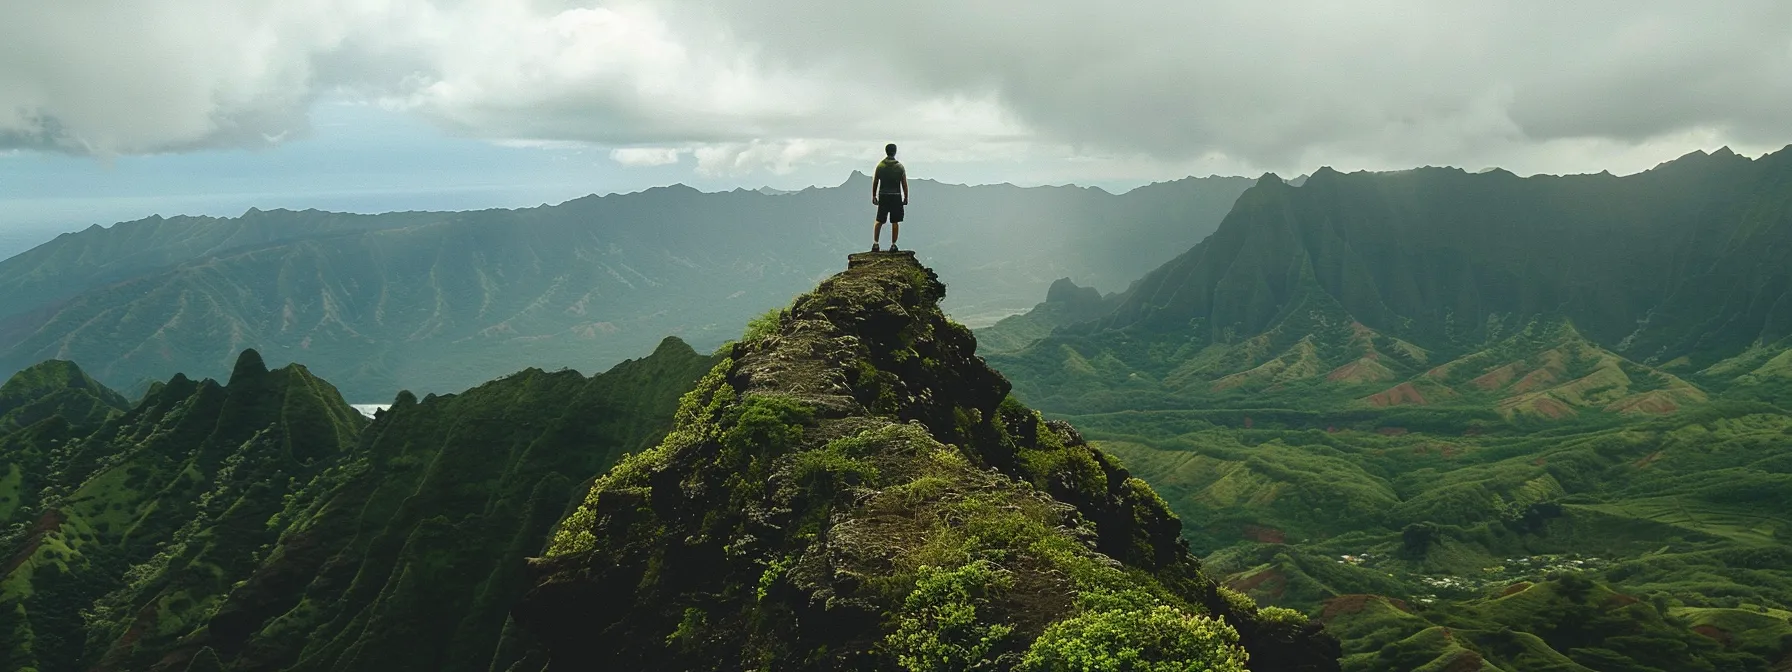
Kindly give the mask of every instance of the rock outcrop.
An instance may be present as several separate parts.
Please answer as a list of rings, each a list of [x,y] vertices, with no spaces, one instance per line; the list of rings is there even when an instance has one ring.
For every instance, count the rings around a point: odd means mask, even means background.
[[[557,530],[544,558],[531,560],[535,583],[512,614],[547,646],[551,670],[623,669],[922,670],[1038,669],[1123,669],[1336,670],[1338,645],[1295,611],[1257,606],[1207,577],[1179,537],[1180,524],[1154,492],[1063,422],[1047,421],[1009,396],[1009,383],[977,357],[971,332],[939,311],[946,287],[909,253],[852,254],[848,268],[798,299],[766,328],[751,330],[680,404],[673,430],[658,447],[628,457],[599,479]]]

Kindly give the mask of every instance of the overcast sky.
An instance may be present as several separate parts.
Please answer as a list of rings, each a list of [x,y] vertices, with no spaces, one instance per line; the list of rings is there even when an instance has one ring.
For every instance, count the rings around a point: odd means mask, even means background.
[[[379,209],[527,204],[683,181],[703,188],[832,185],[877,160],[884,141],[899,141],[912,174],[956,182],[1081,183],[1119,188],[1193,174],[1306,173],[1323,164],[1343,170],[1451,165],[1473,170],[1498,164],[1521,174],[1641,170],[1690,151],[1724,146],[1752,156],[1792,143],[1792,2],[1276,2],[937,0],[866,3],[831,0],[57,0],[0,1],[0,227],[55,226],[182,212],[236,213],[249,204]]]

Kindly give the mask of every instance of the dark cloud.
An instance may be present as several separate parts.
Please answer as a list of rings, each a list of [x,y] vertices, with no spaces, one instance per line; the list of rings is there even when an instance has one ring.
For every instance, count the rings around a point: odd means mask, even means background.
[[[589,142],[638,150],[619,155],[637,158],[693,153],[712,170],[773,166],[853,152],[891,136],[984,159],[1080,156],[1161,166],[1217,165],[1237,169],[1305,170],[1322,162],[1361,167],[1512,164],[1539,170],[1599,161],[1636,164],[1642,154],[1713,142],[1778,145],[1792,134],[1792,5],[1765,0],[1723,3],[1119,2],[909,0],[875,4],[787,0],[647,1],[615,3],[392,0],[173,0],[157,3],[29,3],[7,0],[0,36],[0,144],[86,153],[132,153],[272,142],[304,129],[304,111],[321,94],[358,97],[413,111],[459,134],[506,141]]]

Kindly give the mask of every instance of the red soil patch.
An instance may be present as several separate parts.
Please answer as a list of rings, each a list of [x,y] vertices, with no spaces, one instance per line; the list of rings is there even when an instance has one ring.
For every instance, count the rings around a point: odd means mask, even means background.
[[[1733,638],[1731,634],[1713,626],[1709,625],[1699,625],[1692,628],[1695,633],[1716,641],[1725,646],[1729,646]]]
[[[1268,569],[1239,580],[1229,582],[1228,587],[1237,591],[1247,593],[1255,590],[1272,599],[1283,597],[1286,586],[1286,576],[1277,569]]]
[[[1537,414],[1549,419],[1558,419],[1577,415],[1576,411],[1570,406],[1559,400],[1546,396],[1535,399],[1530,405],[1530,410]]]
[[[44,535],[60,527],[66,520],[66,515],[58,509],[48,509],[27,533],[26,540],[23,546],[7,563],[0,571],[0,575],[6,575],[10,574],[32,556],[42,546]]]
[[[1243,526],[1242,533],[1244,537],[1262,543],[1285,544],[1285,535],[1284,531],[1271,527],[1247,524]]]
[[[1436,453],[1445,458],[1453,458],[1465,452],[1462,447],[1452,444],[1437,442],[1428,442],[1413,446],[1411,452],[1416,455],[1425,455]],[[1384,452],[1378,450],[1376,454]]]
[[[1243,385],[1251,379],[1242,373],[1225,376],[1219,379],[1210,385],[1210,392],[1216,393],[1223,392]]]
[[[1481,655],[1472,651],[1463,651],[1451,660],[1446,666],[1442,668],[1442,672],[1478,672],[1485,669],[1484,661]]]
[[[1358,613],[1364,610],[1370,600],[1377,596],[1359,594],[1343,595],[1325,601],[1319,620],[1328,621],[1338,616]]]
[[[1533,584],[1529,582],[1518,582],[1508,586],[1500,592],[1500,597],[1509,596],[1521,592],[1530,588]]]
[[[1328,433],[1336,433],[1340,430],[1335,426],[1329,426],[1324,430]]]
[[[117,652],[128,652],[134,649],[135,645],[146,633],[154,630],[159,617],[159,609],[156,603],[152,601],[141,609],[126,632],[113,644],[112,651]],[[102,659],[100,666],[105,666],[106,660]],[[105,656],[109,658],[114,656]]]
[[[1559,378],[1556,373],[1546,367],[1531,372],[1518,381],[1513,387],[1512,391],[1520,394],[1543,388],[1558,382]]]
[[[1367,401],[1372,405],[1378,407],[1384,407],[1402,405],[1425,405],[1429,403],[1416,387],[1411,382],[1404,383],[1367,397]]]
[[[1676,412],[1681,409],[1671,395],[1661,393],[1657,391],[1634,396],[1620,400],[1608,406],[1607,410],[1625,414],[1643,413],[1648,414],[1668,414]]]
[[[1243,428],[1249,429],[1253,427],[1253,420],[1248,416],[1243,416]]]
[[[1547,463],[1547,458],[1543,457],[1538,457],[1530,462],[1535,466],[1545,466]]]
[[[1394,373],[1379,363],[1376,353],[1372,351],[1358,359],[1337,368],[1327,374],[1326,379],[1331,382],[1341,382],[1361,383],[1383,381],[1395,377]]]
[[[1616,608],[1640,603],[1641,600],[1633,596],[1620,593],[1615,593],[1605,601],[1604,606],[1608,608]]]
[[[1509,363],[1471,380],[1470,384],[1483,391],[1490,391],[1502,387],[1513,380],[1517,375],[1519,368],[1517,363]]]
[[[1399,610],[1408,613],[1412,613],[1411,606],[1401,600],[1372,594],[1346,594],[1329,599],[1324,602],[1319,620],[1328,622],[1338,616],[1358,613],[1366,609],[1369,603],[1376,601],[1382,601]]]
[[[1662,455],[1664,451],[1657,450],[1633,463],[1633,466],[1640,468],[1646,468],[1659,459]]]
[[[1376,433],[1386,436],[1400,436],[1408,433],[1407,429],[1400,427],[1383,427],[1377,429]]]

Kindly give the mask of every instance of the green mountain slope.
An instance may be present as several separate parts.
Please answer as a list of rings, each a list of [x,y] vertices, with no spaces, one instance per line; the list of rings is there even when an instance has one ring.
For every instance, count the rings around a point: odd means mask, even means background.
[[[1060,278],[1048,288],[1045,301],[1036,305],[1027,312],[1005,318],[990,326],[977,330],[979,348],[986,353],[1017,351],[1050,334],[1055,328],[1096,319],[1111,311],[1117,304],[1118,294],[1103,295],[1094,287],[1081,287],[1069,278]]]
[[[1008,383],[976,359],[970,332],[939,311],[944,287],[908,254],[863,255],[788,310],[754,322],[725,358],[699,355],[678,339],[594,377],[529,369],[454,395],[400,396],[370,423],[298,364],[270,371],[255,350],[242,352],[227,384],[178,377],[154,386],[134,408],[98,413],[72,402],[34,423],[0,433],[0,461],[19,463],[28,449],[47,456],[38,498],[9,512],[0,546],[0,653],[8,670],[527,670],[667,664],[737,670],[744,660],[776,668],[871,664],[879,669],[959,669],[969,662],[1030,669],[1105,668],[1126,660],[1253,670],[1337,670],[1338,645],[1301,614],[1259,606],[1209,577],[1178,537],[1179,523],[1154,492],[1063,423],[1048,422],[1007,396]],[[104,405],[119,401],[71,365],[52,361],[16,377],[5,399],[17,408],[37,408],[81,390]]]
[[[0,433],[13,431],[57,415],[77,426],[91,425],[127,408],[130,404],[124,397],[91,378],[72,362],[52,360],[37,364],[12,375],[0,388]]]
[[[1553,638],[1573,611],[1552,602],[1488,617],[1514,585],[1578,576],[1641,606],[1634,645],[1597,647],[1619,652],[1632,663],[1582,664],[1597,669],[1760,669],[1792,652],[1776,638],[1764,645],[1755,625],[1719,637],[1686,614],[1690,610],[1785,610],[1792,605],[1791,509],[1792,415],[1769,406],[1718,402],[1673,415],[1616,416],[1622,421],[1552,420],[1517,426],[1503,420],[1377,411],[1299,412],[1269,410],[1132,412],[1070,417],[1090,439],[1156,488],[1185,523],[1184,536],[1228,584],[1265,603],[1294,607],[1326,620],[1349,654],[1372,653],[1390,644],[1371,614],[1352,616],[1370,595],[1399,601],[1400,638],[1434,627],[1525,633],[1542,638],[1548,649],[1577,661],[1588,640]],[[1739,654],[1737,667],[1654,666],[1648,646],[1702,646],[1712,638],[1756,641],[1712,650]],[[1499,658],[1487,642],[1461,640],[1456,644],[1491,661]],[[1362,663],[1357,669],[1419,669],[1419,665],[1384,667]],[[1508,660],[1491,669],[1534,669]],[[1447,652],[1431,646],[1428,661]]]
[[[1792,641],[1776,615],[1792,608],[1792,509],[1785,451],[1792,445],[1792,312],[1792,150],[1750,160],[1722,151],[1694,154],[1634,176],[1529,177],[1439,169],[1349,175],[1322,170],[1298,188],[1268,177],[1244,194],[1215,234],[1120,294],[1120,304],[1097,319],[1057,326],[1030,344],[989,358],[1014,381],[1016,396],[1068,421],[1156,489],[1185,523],[1184,536],[1227,585],[1267,602],[1318,616],[1344,644],[1346,670],[1768,670],[1792,662]]]
[[[0,524],[13,522],[14,514],[22,509],[35,510],[40,500],[54,449],[62,443],[84,436],[104,422],[128,409],[129,404],[123,397],[95,381],[70,362],[51,360],[16,373],[0,387]],[[20,529],[4,528],[4,539],[22,535],[22,523],[17,523]]]
[[[400,388],[435,393],[458,390],[525,367],[595,369],[646,350],[670,333],[707,349],[734,335],[736,326],[795,295],[832,270],[840,254],[868,246],[868,179],[860,174],[838,187],[775,195],[743,191],[705,194],[680,186],[519,210],[368,215],[254,210],[238,218],[154,218],[70,234],[0,263],[0,372],[14,371],[47,358],[78,360],[98,379],[122,388],[182,373],[223,376],[238,351],[255,348],[273,364],[301,361],[357,401],[385,401]],[[1025,310],[1053,279],[1066,276],[1114,290],[1211,232],[1249,180],[1210,177],[1151,185],[1120,195],[1074,187],[959,186],[919,181],[904,242],[963,282],[949,310],[976,325]]]
[[[1517,177],[1501,171],[1475,174],[1449,169],[1343,174],[1323,169],[1298,188],[1268,175],[1244,194],[1213,236],[1146,276],[1122,295],[1120,305],[1098,319],[1060,328],[1026,348],[996,358],[997,366],[1013,373],[1024,396],[1050,408],[1080,412],[1201,404],[1261,404],[1264,390],[1332,408],[1388,389],[1380,401],[1433,402],[1465,390],[1425,388],[1436,379],[1414,374],[1512,364],[1518,359],[1490,360],[1531,324],[1566,324],[1607,370],[1619,371],[1644,397],[1595,403],[1563,389],[1549,401],[1628,412],[1669,410],[1736,387],[1738,398],[1780,400],[1785,386],[1773,359],[1785,351],[1792,325],[1792,209],[1792,150],[1749,160],[1726,151],[1694,154],[1633,176]],[[1391,383],[1359,395],[1355,383]],[[1584,383],[1594,387],[1617,381],[1610,373]],[[1243,388],[1250,399],[1222,393]],[[1299,383],[1324,378],[1333,385]]]
[[[627,452],[657,443],[678,397],[715,361],[670,338],[652,355],[589,378],[570,371],[527,370],[456,395],[401,398],[370,425],[330,389],[297,366],[268,372],[247,352],[228,386],[177,378],[156,390],[137,408],[62,451],[50,472],[58,484],[40,516],[3,550],[11,555],[0,614],[13,664],[45,670],[175,670],[198,669],[285,670],[502,669],[535,649],[506,626],[508,608],[525,585],[522,557],[538,553],[580,484]]]
[[[206,608],[208,594],[229,586],[231,568],[247,563],[258,545],[273,538],[264,525],[285,493],[329,464],[351,445],[364,419],[345,405],[333,389],[296,365],[269,372],[254,351],[245,351],[226,385],[177,377],[152,392],[132,410],[111,419],[87,437],[34,447],[51,454],[41,501],[13,512],[9,524],[25,526],[23,535],[9,540],[0,591],[0,632],[13,664],[45,670],[71,669],[94,661],[86,640],[95,635],[82,612],[89,611],[135,635],[159,622],[190,617]],[[142,584],[153,586],[153,599],[119,603],[111,593]]]
[[[1242,669],[1247,654],[1253,670],[1335,670],[1336,645],[1290,611],[1263,609],[1215,585],[1178,539],[1179,524],[1155,493],[1062,423],[1049,423],[1008,397],[1008,383],[976,358],[969,329],[946,319],[937,306],[946,288],[909,254],[859,254],[850,265],[744,340],[679,405],[676,427],[659,446],[631,457],[598,479],[579,508],[560,525],[545,557],[531,564],[539,577],[514,614],[546,644],[554,670],[612,666],[633,669]]]

